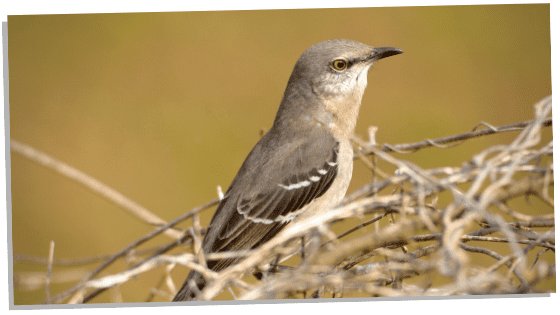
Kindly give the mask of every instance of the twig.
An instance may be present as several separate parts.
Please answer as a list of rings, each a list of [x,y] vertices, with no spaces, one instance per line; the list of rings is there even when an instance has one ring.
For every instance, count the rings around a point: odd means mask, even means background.
[[[157,226],[166,225],[165,221],[153,213],[117,191],[89,175],[32,147],[14,139],[10,139],[10,147],[12,151],[19,153],[28,158],[36,162],[57,172],[62,175],[75,181],[83,185],[126,210],[138,218],[150,225]],[[168,229],[164,233],[175,240],[181,238],[181,233],[172,229]]]
[[[423,141],[414,143],[393,145],[385,144],[382,147],[382,151],[387,152],[409,153],[413,153],[421,149],[434,146],[443,147],[440,145],[460,141],[462,142],[469,139],[482,136],[499,133],[512,131],[521,130],[535,121],[533,120],[523,122],[507,125],[496,127],[493,126],[484,122],[481,122],[475,126],[471,132],[461,134],[437,139],[433,140],[427,139]],[[548,127],[552,125],[552,117],[551,117],[544,120],[542,126],[544,127]],[[485,125],[489,128],[476,131],[476,128],[481,125]]]
[[[55,243],[52,239],[50,242],[48,260],[47,270],[47,274],[45,284],[45,299],[47,302],[47,304],[50,304],[50,288],[51,278],[53,263],[54,253]]]
[[[51,298],[56,303],[60,303],[61,300],[65,298],[79,289],[83,287],[84,284],[95,276],[100,272],[119,258],[123,256],[127,253],[132,249],[142,244],[148,240],[162,233],[169,228],[170,228],[199,212],[209,207],[216,205],[220,201],[217,199],[215,199],[203,205],[197,207],[183,215],[177,218],[158,228],[154,231],[150,233],[142,238],[134,242],[116,254],[107,261],[100,266],[95,270],[87,277],[83,279],[80,283],[73,287]]]

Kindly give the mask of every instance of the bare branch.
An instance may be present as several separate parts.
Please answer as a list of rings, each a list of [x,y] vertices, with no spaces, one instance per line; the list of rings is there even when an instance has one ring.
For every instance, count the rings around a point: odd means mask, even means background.
[[[158,226],[165,225],[165,221],[153,213],[117,191],[89,175],[34,148],[28,145],[14,139],[10,139],[10,147],[12,151],[19,153],[28,158],[40,164],[53,170],[62,175],[79,183],[121,207],[140,219],[149,225]],[[164,233],[174,239],[181,239],[181,233],[172,229],[168,229]]]
[[[554,185],[553,143],[542,139],[542,129],[551,126],[551,96],[534,105],[534,120],[498,127],[483,123],[487,128],[440,139],[378,148],[371,127],[368,142],[355,136],[356,151],[355,158],[361,160],[380,180],[363,186],[350,193],[338,206],[320,213],[299,217],[269,241],[252,250],[220,253],[202,253],[200,243],[204,230],[198,218],[199,212],[218,203],[218,198],[158,228],[114,255],[103,257],[104,263],[68,290],[50,298],[51,303],[84,303],[109,289],[117,302],[120,298],[120,285],[160,265],[167,266],[155,287],[147,295],[147,302],[159,297],[170,300],[177,287],[170,273],[177,265],[200,272],[206,278],[206,287],[196,296],[201,300],[211,300],[227,288],[239,300],[302,297],[316,298],[361,295],[402,297],[409,296],[440,296],[474,294],[509,294],[551,292],[556,289],[543,288],[542,283],[555,276],[555,265],[544,252],[555,252],[553,195],[549,192]],[[460,166],[442,166],[428,170],[387,153],[392,150],[414,151],[433,146],[443,147],[477,137],[515,130],[521,131],[511,143],[494,145],[475,153]],[[193,225],[179,240],[146,252],[132,252],[139,245],[190,217]],[[99,273],[115,261],[128,255],[134,258],[135,265],[116,274],[98,278]],[[208,269],[205,261],[239,257],[239,262],[217,273]],[[191,242],[193,252],[171,255],[167,252],[184,242]],[[266,271],[267,276],[255,284],[248,284],[243,278],[258,271]],[[18,275],[13,278],[29,280],[29,287],[37,288],[45,284],[45,275],[32,280]],[[393,176],[378,168],[378,160],[398,169]],[[44,264],[47,260],[15,254],[16,261],[32,261]],[[496,259],[490,266],[481,264],[480,254]],[[535,196],[526,208],[514,200]],[[451,280],[444,284],[430,281],[442,275]],[[49,265],[80,262],[55,259]],[[346,226],[346,230],[333,232],[332,227]]]

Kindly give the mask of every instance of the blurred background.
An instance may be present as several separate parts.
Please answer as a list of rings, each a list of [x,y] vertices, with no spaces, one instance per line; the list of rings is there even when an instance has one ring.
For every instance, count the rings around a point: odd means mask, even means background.
[[[369,72],[369,85],[364,95],[356,133],[366,139],[368,126],[378,126],[377,143],[395,144],[433,139],[469,131],[481,120],[496,126],[534,119],[533,104],[551,93],[550,4],[518,4],[510,5],[274,10],[107,14],[34,15],[8,17],[9,98],[11,138],[26,143],[102,181],[168,221],[216,197],[217,184],[226,190],[250,150],[272,123],[293,66],[302,52],[313,44],[329,39],[348,38],[376,47],[393,46],[404,50],[404,54],[379,61]],[[115,253],[153,229],[117,206],[80,185],[16,153],[11,154],[12,240],[14,253],[47,257],[50,239],[56,242],[54,258],[79,258]],[[511,142],[518,132],[475,139],[453,149],[427,149],[412,155],[398,155],[423,167],[456,166],[490,145]],[[123,301],[142,301],[161,278],[162,268],[120,287]],[[37,304],[46,296],[43,287],[27,292],[15,279],[15,304]],[[372,180],[372,174],[357,161],[349,192]],[[13,272],[44,272],[47,266],[16,262]],[[181,285],[189,270],[178,266],[173,272],[176,285]],[[141,247],[147,248],[168,242],[169,238],[161,237]],[[69,288],[72,284],[52,284],[53,294]],[[111,302],[111,296],[105,292],[92,302]],[[126,266],[119,262],[103,274],[120,271]],[[208,224],[213,211],[205,211],[202,224]],[[545,128],[545,140],[552,137],[552,128]],[[545,288],[555,289],[553,278]],[[79,268],[92,271],[96,264]],[[155,301],[169,301],[158,296]]]

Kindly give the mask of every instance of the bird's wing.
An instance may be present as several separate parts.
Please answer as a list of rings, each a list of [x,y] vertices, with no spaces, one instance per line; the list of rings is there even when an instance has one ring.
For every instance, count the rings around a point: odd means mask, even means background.
[[[315,133],[298,142],[291,142],[280,148],[268,147],[266,139],[254,148],[260,152],[251,152],[239,173],[244,174],[244,178],[236,177],[218,208],[210,226],[208,238],[204,242],[205,252],[215,252],[253,248],[273,237],[306,206],[325,193],[333,182],[338,172],[338,162],[339,144],[330,135]],[[232,263],[233,259],[208,264],[218,270]],[[259,160],[251,160],[253,155],[258,156]]]

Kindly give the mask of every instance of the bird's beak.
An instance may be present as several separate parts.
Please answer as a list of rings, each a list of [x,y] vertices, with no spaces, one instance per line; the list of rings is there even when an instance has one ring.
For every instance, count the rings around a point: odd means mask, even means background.
[[[400,49],[393,47],[378,47],[373,49],[371,53],[366,60],[376,61],[377,60],[395,55],[397,55],[402,53],[404,52]]]

